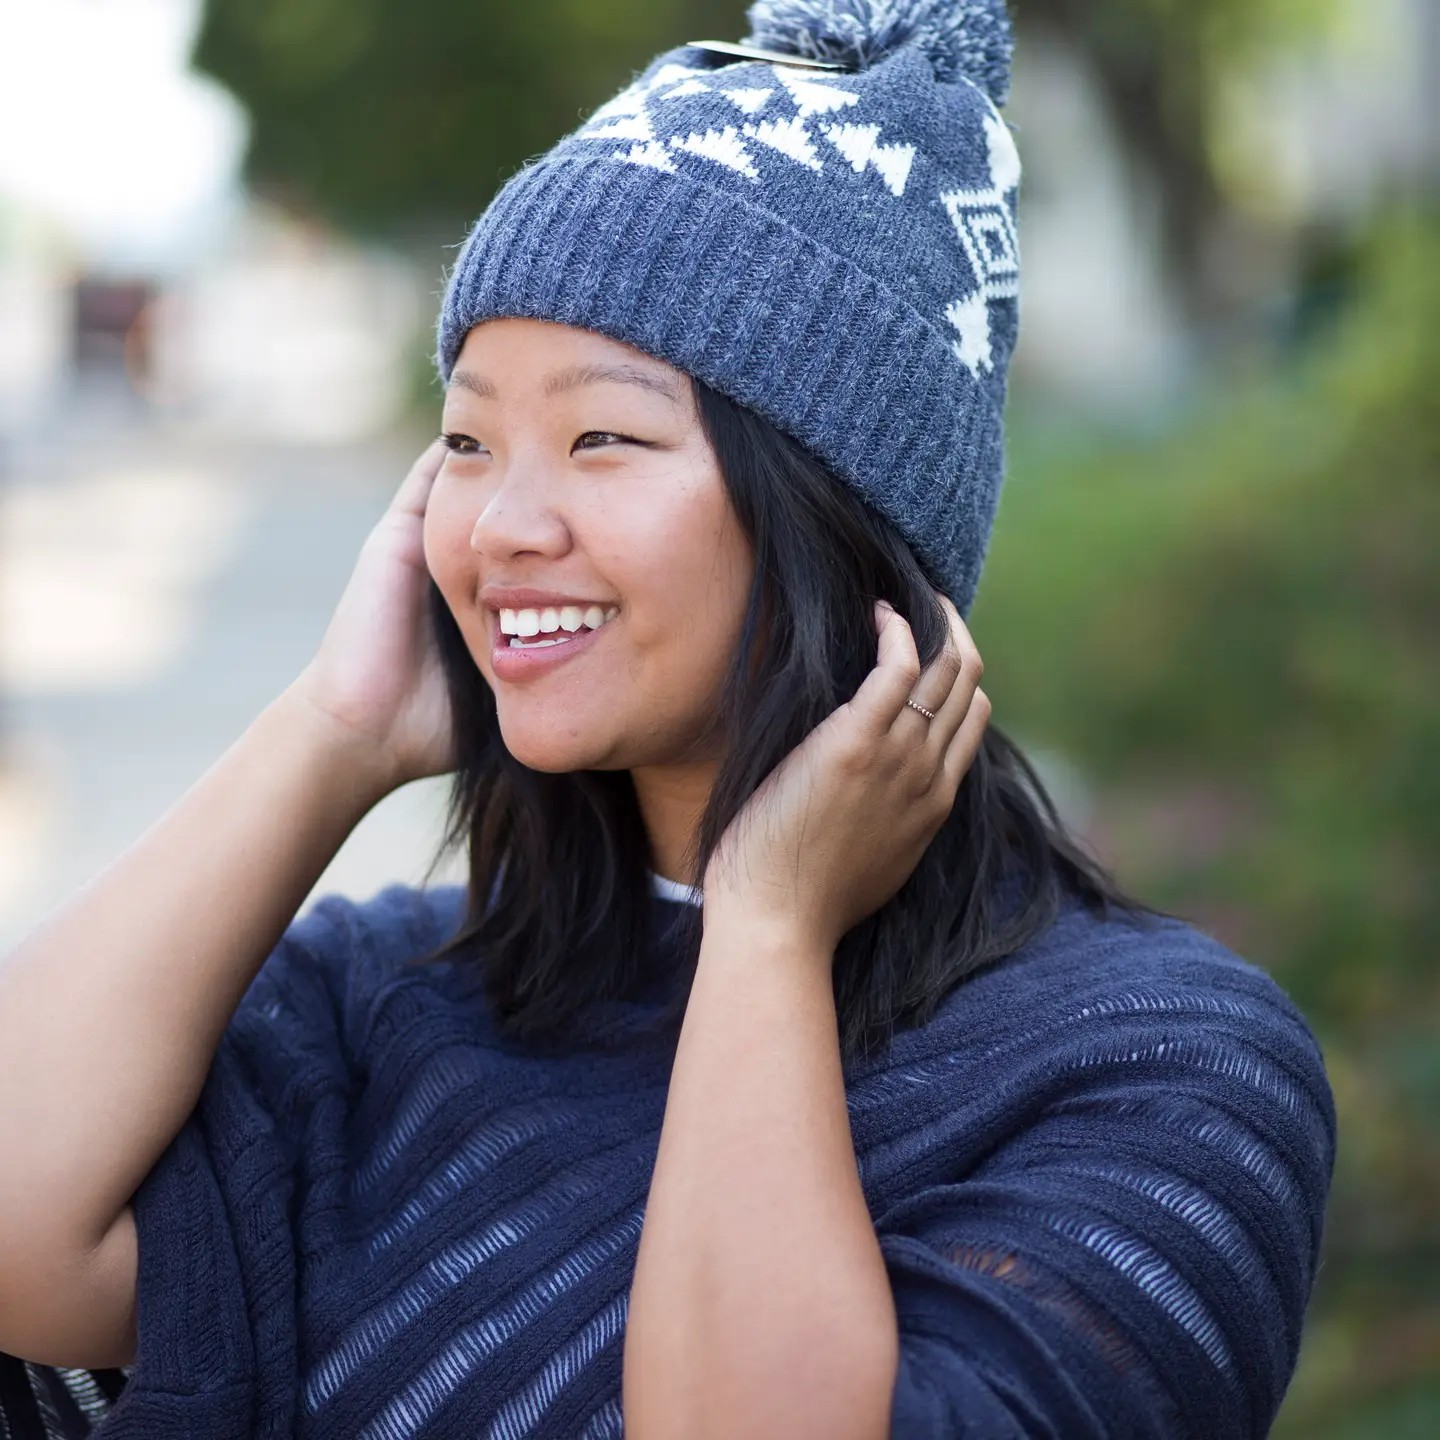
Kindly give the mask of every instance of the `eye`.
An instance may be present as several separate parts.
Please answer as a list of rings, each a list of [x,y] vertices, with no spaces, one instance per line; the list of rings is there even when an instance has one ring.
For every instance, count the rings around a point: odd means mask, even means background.
[[[607,437],[618,442],[640,445],[644,443],[629,436],[613,432],[589,431],[582,434],[577,440],[577,444],[591,436]]]
[[[474,449],[465,447],[475,447],[478,442],[463,434],[452,432],[442,432],[441,439],[445,446],[451,453],[465,455],[477,453]]]

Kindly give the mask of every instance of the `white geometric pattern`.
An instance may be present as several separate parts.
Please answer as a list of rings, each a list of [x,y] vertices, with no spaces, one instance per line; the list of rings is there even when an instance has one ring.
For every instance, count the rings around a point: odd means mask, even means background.
[[[883,141],[881,126],[861,117],[862,95],[840,82],[803,75],[783,64],[765,65],[773,85],[741,84],[725,74],[731,67],[696,69],[673,62],[662,65],[648,81],[637,80],[596,110],[571,139],[630,143],[611,152],[612,158],[676,174],[676,154],[692,154],[758,184],[764,177],[755,160],[762,149],[816,172],[823,171],[826,157],[843,161],[858,175],[874,172],[889,195],[904,196],[916,154],[915,145]],[[975,376],[994,369],[990,304],[1018,296],[1019,256],[1012,195],[1020,180],[1021,164],[1011,133],[988,98],[984,120],[990,184],[982,189],[941,189],[939,195],[975,277],[975,288],[945,305],[943,315],[958,334],[950,348]],[[733,115],[736,121],[676,134],[666,119],[667,102],[697,95],[715,95],[722,115]]]
[[[978,283],[972,292],[946,304],[945,316],[961,335],[958,341],[952,341],[952,350],[978,379],[980,371],[993,369],[989,305],[994,301],[1018,296],[1019,266],[1018,238],[1007,195],[1017,187],[1021,172],[1020,159],[1008,128],[993,110],[984,120],[990,173],[990,187],[979,190],[942,190],[940,195]]]
[[[871,163],[881,174],[892,193],[898,196],[903,193],[914,154],[914,146],[878,143],[879,126],[874,124],[864,125],[842,124],[822,127],[830,140],[859,173]]]
[[[760,175],[733,126],[727,126],[722,131],[708,130],[703,136],[692,132],[683,139],[671,138],[670,145],[676,149],[683,149],[725,165],[751,179],[758,179]]]
[[[747,127],[747,134],[817,172],[822,169],[822,163],[802,119],[798,115],[774,120],[764,120]]]
[[[759,109],[773,92],[771,88],[738,87],[731,89],[722,89],[721,93],[747,113],[752,114]]]
[[[914,145],[881,142],[879,125],[831,122],[816,118],[854,109],[863,97],[832,82],[795,75],[792,67],[776,64],[768,66],[778,85],[766,87],[717,84],[717,71],[667,63],[645,82],[638,80],[596,110],[571,139],[631,141],[629,148],[612,151],[612,158],[674,172],[673,152],[683,151],[703,157],[757,183],[762,177],[747,141],[754,142],[816,172],[825,166],[815,141],[823,136],[858,175],[873,169],[891,195],[902,197],[915,155]],[[747,117],[757,117],[777,97],[791,106],[791,113],[681,134],[666,134],[661,102],[711,92]]]

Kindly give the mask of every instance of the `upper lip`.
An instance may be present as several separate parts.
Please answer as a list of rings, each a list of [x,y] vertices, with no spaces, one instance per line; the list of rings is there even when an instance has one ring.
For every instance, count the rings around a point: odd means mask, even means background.
[[[576,597],[524,587],[506,587],[487,585],[479,592],[482,603],[494,610],[507,609],[519,610],[529,608],[539,609],[575,606],[586,609],[595,604],[607,610],[611,602],[585,597]]]

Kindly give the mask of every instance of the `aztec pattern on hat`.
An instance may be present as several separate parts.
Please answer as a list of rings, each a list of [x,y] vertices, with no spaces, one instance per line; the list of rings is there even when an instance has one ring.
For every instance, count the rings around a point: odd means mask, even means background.
[[[692,155],[706,164],[691,169],[703,179],[705,166],[717,166],[759,187],[773,167],[800,166],[818,176],[845,166],[897,200],[904,200],[918,150],[914,141],[886,138],[887,109],[875,105],[880,119],[871,119],[867,88],[784,64],[757,62],[701,67],[664,60],[595,111],[568,141],[608,143],[610,158],[673,173]],[[990,319],[992,305],[1018,299],[1019,257],[1015,204],[1021,172],[1019,156],[1007,126],[982,90],[963,78],[975,95],[983,130],[986,171],[979,184],[937,185],[936,194],[954,229],[966,263],[960,292],[945,299],[938,313],[954,329],[953,352],[975,375],[995,369]]]

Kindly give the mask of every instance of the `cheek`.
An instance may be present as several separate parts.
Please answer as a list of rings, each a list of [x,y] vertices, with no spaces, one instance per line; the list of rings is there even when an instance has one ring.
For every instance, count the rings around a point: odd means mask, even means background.
[[[660,616],[667,663],[691,685],[707,691],[729,665],[740,637],[753,569],[753,551],[721,496],[702,492],[691,507],[673,517],[673,522],[651,534],[642,553],[646,558],[643,593],[655,602],[653,613]]]
[[[748,587],[747,545],[713,486],[679,486],[659,504],[652,495],[603,515],[591,531],[592,553],[599,554],[602,529],[606,569],[620,589],[675,618],[684,617],[690,630],[707,635],[723,629],[736,601],[736,591]]]
[[[474,558],[469,545],[471,529],[451,497],[451,488],[437,478],[427,505],[422,532],[423,553],[428,568],[437,585],[448,597],[472,564]]]

